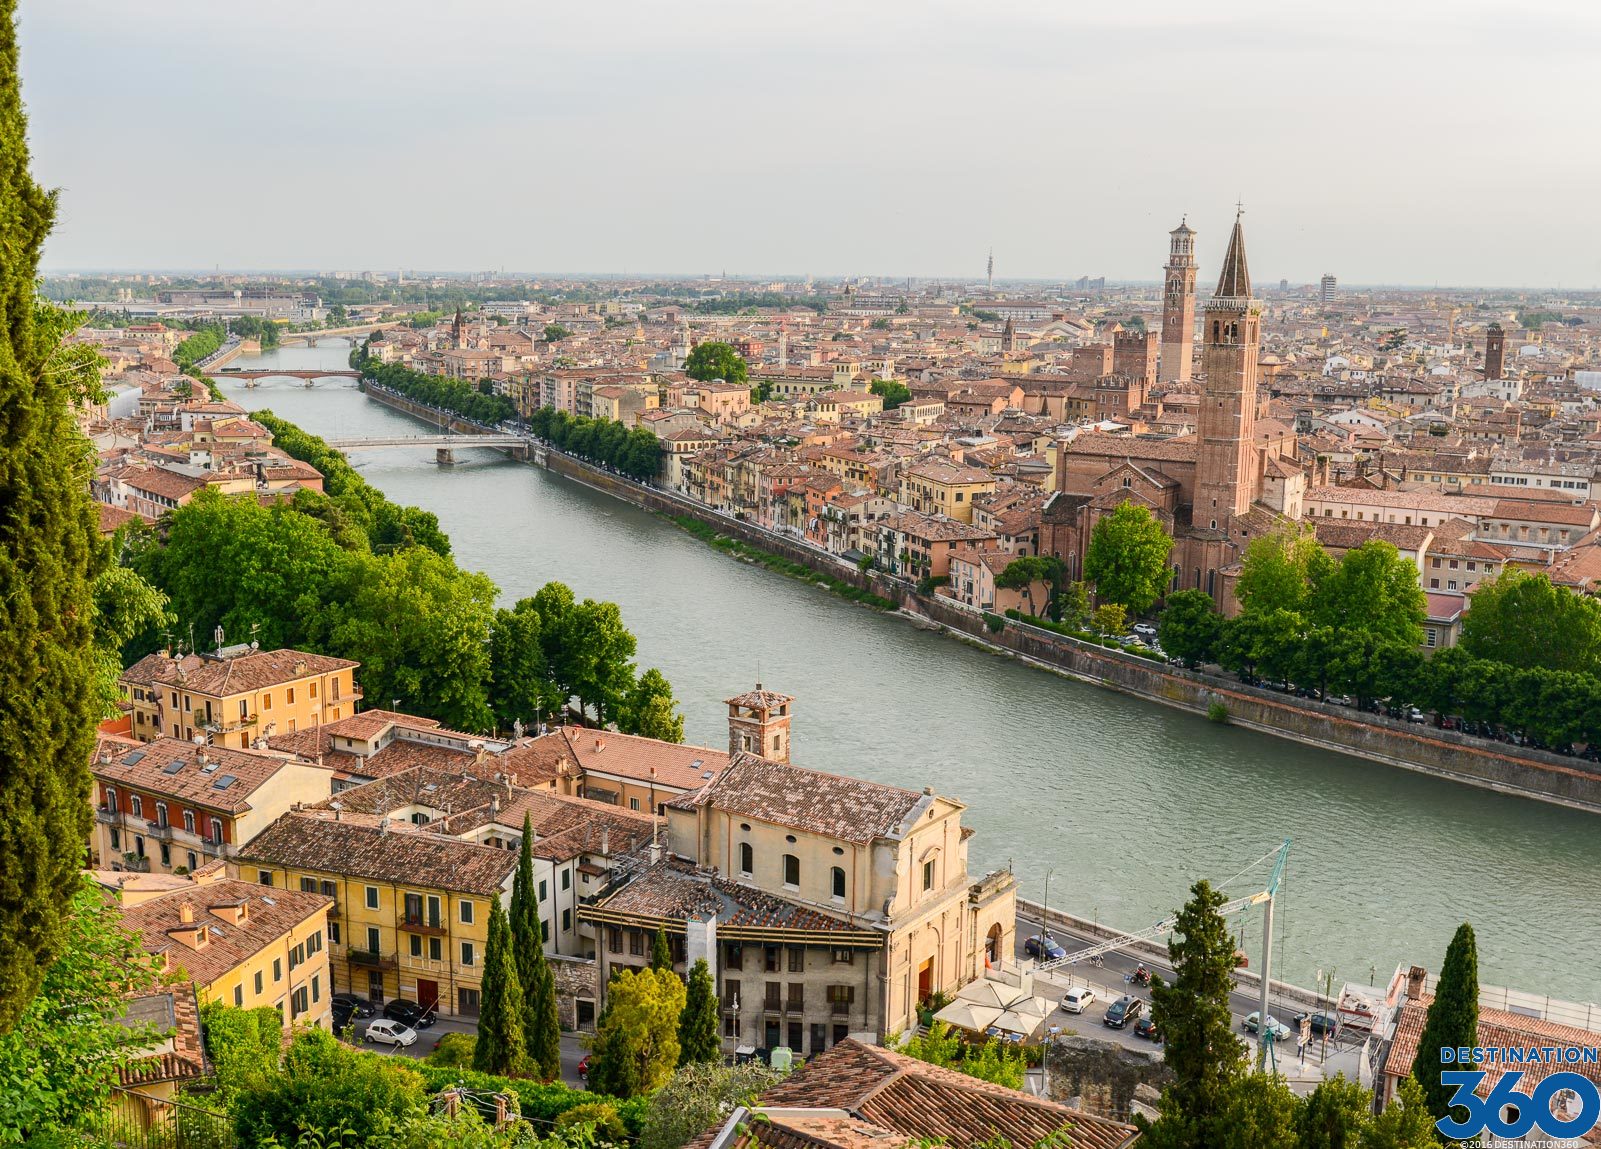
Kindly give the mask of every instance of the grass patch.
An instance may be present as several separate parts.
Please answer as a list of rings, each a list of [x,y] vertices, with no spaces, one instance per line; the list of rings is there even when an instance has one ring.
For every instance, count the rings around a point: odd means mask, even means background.
[[[883,611],[896,610],[896,604],[887,598],[855,587],[831,575],[819,572],[806,565],[783,557],[723,534],[713,526],[686,515],[665,516],[681,529],[718,550],[733,557],[758,564],[776,572],[818,585],[845,599]]]

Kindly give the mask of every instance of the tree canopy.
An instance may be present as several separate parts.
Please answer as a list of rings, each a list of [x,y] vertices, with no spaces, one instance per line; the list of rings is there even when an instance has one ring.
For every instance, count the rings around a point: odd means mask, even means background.
[[[1494,580],[1481,584],[1474,590],[1471,607],[1463,622],[1460,644],[1463,650],[1475,658],[1490,659],[1519,668],[1535,668],[1593,674],[1601,670],[1601,601],[1554,586],[1545,572],[1533,574],[1508,568]]]
[[[1168,558],[1174,542],[1147,508],[1132,502],[1124,502],[1112,514],[1102,517],[1095,525],[1084,561],[1084,577],[1094,584],[1098,598],[1122,605],[1135,614],[1143,614],[1159,599],[1170,580]]]
[[[1423,1104],[1436,1120],[1451,1115],[1449,1101],[1456,1087],[1444,1084],[1440,1078],[1446,1067],[1441,1050],[1478,1046],[1479,992],[1478,965],[1475,934],[1470,924],[1464,922],[1458,929],[1448,947],[1418,1041],[1411,1075],[1421,1088]]]
[[[622,1098],[656,1090],[668,1080],[679,1061],[678,1023],[687,998],[685,984],[673,971],[647,968],[619,971],[607,986],[606,1003],[592,1039],[591,1089]]]
[[[684,373],[690,378],[701,381],[721,380],[731,384],[745,384],[748,379],[748,365],[731,344],[720,341],[709,341],[696,345],[689,353],[684,364]]]
[[[1186,589],[1169,594],[1158,624],[1158,638],[1163,651],[1180,662],[1197,665],[1215,657],[1224,622],[1209,595],[1199,589]]]

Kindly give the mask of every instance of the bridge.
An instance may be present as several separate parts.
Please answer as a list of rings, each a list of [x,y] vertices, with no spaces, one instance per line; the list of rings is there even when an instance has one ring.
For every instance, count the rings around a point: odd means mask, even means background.
[[[375,448],[400,447],[436,447],[436,463],[447,464],[455,462],[453,449],[463,447],[488,447],[508,450],[516,457],[525,458],[530,446],[528,441],[515,435],[486,433],[482,434],[462,434],[333,439],[326,440],[327,446],[342,452]]]
[[[387,322],[296,332],[283,332],[279,338],[280,344],[296,344],[303,343],[309,346],[316,346],[319,339],[325,337],[346,338],[364,335],[400,325],[400,320]]]
[[[205,372],[210,379],[245,380],[247,387],[253,387],[259,379],[271,377],[283,377],[303,380],[308,388],[315,380],[327,378],[341,378],[360,379],[360,372],[353,369],[324,368],[320,369],[238,368],[229,366],[216,370],[209,370]]]

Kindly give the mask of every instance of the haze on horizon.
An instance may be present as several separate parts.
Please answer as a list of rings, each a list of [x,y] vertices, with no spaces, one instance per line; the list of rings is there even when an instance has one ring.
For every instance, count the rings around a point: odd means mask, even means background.
[[[783,6],[725,0],[608,0],[565,7],[487,0],[446,5],[408,0],[280,0],[256,6],[203,0],[21,0],[23,81],[36,179],[61,189],[60,219],[45,251],[45,269],[433,269],[611,273],[883,275],[978,279],[993,247],[997,278],[1157,279],[1171,229],[1184,214],[1200,232],[1201,283],[1215,274],[1237,198],[1244,200],[1252,270],[1259,283],[1308,282],[1329,271],[1346,283],[1597,287],[1601,253],[1589,227],[1601,198],[1594,61],[1601,56],[1601,8],[1590,4],[1356,0],[1305,11],[1260,0],[1210,7],[1158,0],[1087,12],[1075,3],[805,0]]]

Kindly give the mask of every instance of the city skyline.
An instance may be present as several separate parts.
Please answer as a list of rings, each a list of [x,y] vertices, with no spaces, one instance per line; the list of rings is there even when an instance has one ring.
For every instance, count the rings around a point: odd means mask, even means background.
[[[1310,283],[1331,271],[1345,284],[1589,288],[1601,283],[1601,255],[1572,241],[1569,227],[1601,190],[1601,165],[1582,154],[1558,117],[1533,117],[1498,94],[1538,80],[1545,107],[1587,99],[1578,62],[1601,45],[1601,16],[1569,3],[1522,14],[1514,37],[1493,6],[1419,3],[1398,18],[1370,4],[1305,17],[1256,4],[1220,16],[1159,2],[1132,14],[1067,15],[1019,3],[985,11],[884,5],[865,13],[826,3],[777,12],[708,5],[670,13],[624,3],[608,18],[487,3],[464,15],[414,3],[220,12],[193,0],[169,0],[132,10],[100,0],[62,9],[24,0],[21,33],[34,162],[42,182],[62,189],[60,224],[45,250],[45,268],[569,268],[576,274],[806,273],[980,280],[993,246],[997,280],[1158,280],[1168,231],[1188,215],[1202,268],[1217,266],[1235,199],[1244,199],[1264,282]],[[159,127],[132,152],[117,123]],[[103,178],[113,155],[125,174]]]

